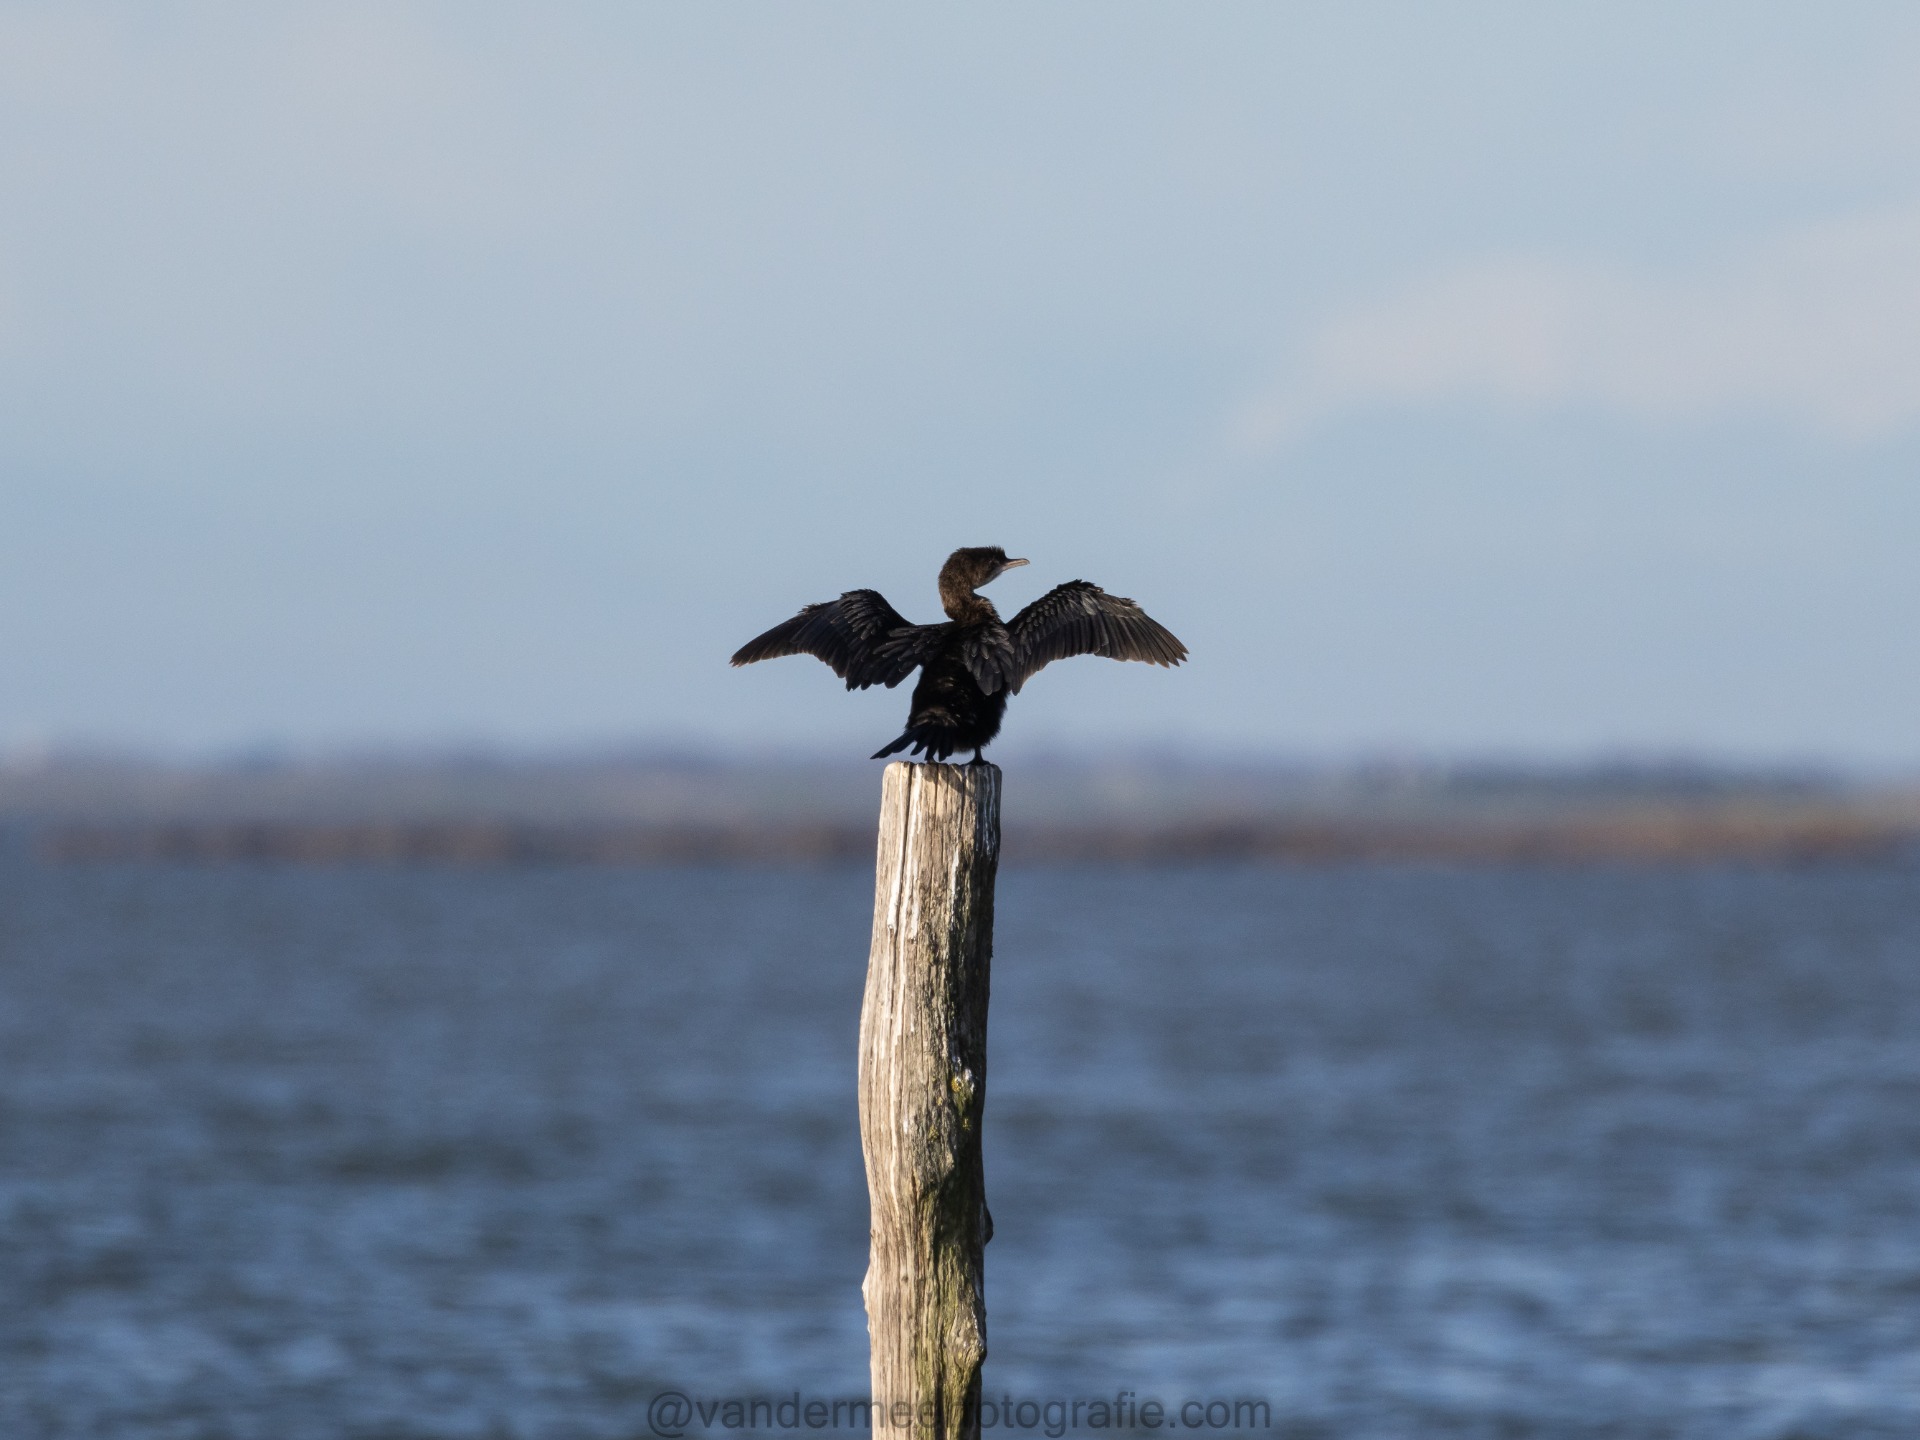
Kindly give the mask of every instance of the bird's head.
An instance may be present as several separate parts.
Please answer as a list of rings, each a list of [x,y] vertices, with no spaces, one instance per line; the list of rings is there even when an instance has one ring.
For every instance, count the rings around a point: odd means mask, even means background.
[[[1003,549],[995,547],[964,547],[953,552],[942,568],[940,579],[942,592],[961,587],[970,590],[986,585],[1009,569],[1029,564],[1025,558],[1009,558]]]

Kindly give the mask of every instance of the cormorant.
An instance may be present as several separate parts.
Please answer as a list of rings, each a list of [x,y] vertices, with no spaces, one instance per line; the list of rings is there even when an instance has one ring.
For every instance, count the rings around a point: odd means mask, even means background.
[[[992,604],[975,591],[1026,559],[1010,559],[1000,547],[967,547],[954,551],[939,572],[939,591],[947,623],[911,625],[875,590],[846,591],[838,600],[805,606],[798,615],[755,638],[731,657],[733,666],[804,652],[824,660],[851,690],[879,684],[892,688],[920,667],[905,732],[870,758],[881,759],[904,749],[941,762],[957,750],[974,749],[974,764],[1000,728],[1008,697],[1049,662],[1081,654],[1175,666],[1188,656],[1185,646],[1130,599],[1111,595],[1081,579],[1057,586],[1003,624]]]

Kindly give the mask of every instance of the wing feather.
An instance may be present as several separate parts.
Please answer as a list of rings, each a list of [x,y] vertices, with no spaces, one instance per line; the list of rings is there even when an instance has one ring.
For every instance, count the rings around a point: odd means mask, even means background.
[[[730,657],[734,666],[796,654],[809,654],[826,662],[851,690],[875,685],[896,686],[921,664],[945,626],[916,626],[905,620],[876,590],[857,590],[844,593],[838,600],[805,606],[796,616],[755,638]]]
[[[956,652],[984,694],[991,695],[1003,689],[1017,689],[1018,669],[1018,647],[1007,628],[996,623],[974,627],[959,643]]]
[[[1131,599],[1110,595],[1089,582],[1076,580],[1059,586],[1022,609],[1007,625],[1015,651],[1015,665],[1010,673],[1011,689],[1016,694],[1027,680],[1052,661],[1083,654],[1169,666],[1179,665],[1187,656],[1187,649],[1174,635],[1151,618]]]

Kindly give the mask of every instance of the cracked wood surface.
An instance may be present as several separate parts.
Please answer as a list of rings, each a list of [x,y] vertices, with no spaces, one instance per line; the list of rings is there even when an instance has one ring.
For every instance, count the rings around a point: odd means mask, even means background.
[[[870,1198],[870,1264],[863,1287],[870,1333],[874,1434],[893,1440],[977,1440],[980,1369],[987,1351],[982,1256],[989,1233],[981,1155],[994,883],[998,857],[1001,773],[997,766],[895,763],[885,770],[879,831],[874,922],[860,1033],[859,1103]]]

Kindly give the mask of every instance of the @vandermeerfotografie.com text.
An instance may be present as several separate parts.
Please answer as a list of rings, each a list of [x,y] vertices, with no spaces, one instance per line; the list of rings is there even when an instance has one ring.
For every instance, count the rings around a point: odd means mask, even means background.
[[[1271,1402],[1261,1398],[1185,1398],[1169,1401],[1125,1389],[1101,1396],[981,1396],[976,1402],[981,1430],[1029,1431],[1052,1440],[1076,1432],[1159,1430],[1250,1431],[1273,1429]],[[797,1391],[782,1395],[693,1396],[677,1389],[658,1392],[647,1406],[650,1433],[665,1440],[714,1431],[885,1430],[932,1432],[938,1423],[929,1401],[917,1407],[910,1400],[877,1401],[866,1396],[808,1397]]]

